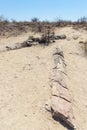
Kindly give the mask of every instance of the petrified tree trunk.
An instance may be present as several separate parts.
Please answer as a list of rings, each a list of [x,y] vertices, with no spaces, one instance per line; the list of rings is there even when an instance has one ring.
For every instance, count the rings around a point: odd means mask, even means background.
[[[64,121],[66,125],[70,126],[73,129],[75,129],[75,126],[73,121],[74,121],[73,117],[73,113],[72,108],[71,101],[70,97],[69,92],[66,81],[67,77],[66,70],[66,65],[65,63],[62,49],[57,47],[55,50],[54,55],[53,53],[54,63],[53,69],[52,82],[52,98],[51,103],[52,115],[55,119],[56,118],[60,119]]]

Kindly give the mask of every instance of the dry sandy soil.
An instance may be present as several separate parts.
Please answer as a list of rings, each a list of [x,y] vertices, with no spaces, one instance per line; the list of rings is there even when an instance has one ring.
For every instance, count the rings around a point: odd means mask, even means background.
[[[51,97],[51,79],[52,63],[53,59],[52,55],[54,50],[57,45],[61,45],[63,49],[64,53],[65,59],[67,65],[68,83],[67,81],[68,86],[72,99],[72,103],[73,111],[75,119],[75,123],[77,127],[77,130],[86,130],[87,128],[87,59],[82,48],[83,45],[78,42],[82,40],[86,40],[87,35],[87,31],[79,30],[80,31],[75,30],[70,27],[64,27],[66,28],[56,29],[56,34],[65,34],[68,38],[64,40],[59,40],[52,44],[46,47],[40,46],[41,45],[33,46],[28,48],[24,48],[17,50],[10,51],[4,52],[0,52],[0,130],[66,130],[67,128],[63,126],[58,122],[53,119],[52,118],[51,113],[46,111],[45,108],[45,104]],[[0,41],[0,46],[3,46],[7,44],[13,44],[16,42],[21,42],[27,39],[28,37],[31,33],[30,32],[28,33],[23,35],[17,36],[19,37],[1,38]],[[76,40],[73,39],[73,36],[77,36],[80,37]]]

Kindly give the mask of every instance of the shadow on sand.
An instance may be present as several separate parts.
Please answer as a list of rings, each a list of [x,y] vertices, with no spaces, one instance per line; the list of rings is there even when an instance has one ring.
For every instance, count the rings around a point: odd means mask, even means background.
[[[57,117],[53,117],[53,119],[57,121],[61,124],[66,128],[68,129],[66,130],[76,130],[76,129],[69,126],[66,122],[61,119]]]

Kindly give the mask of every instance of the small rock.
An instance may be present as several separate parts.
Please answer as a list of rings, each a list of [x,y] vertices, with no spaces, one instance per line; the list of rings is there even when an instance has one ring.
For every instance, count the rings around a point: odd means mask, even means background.
[[[26,113],[24,116],[27,117]]]
[[[77,35],[73,35],[73,39],[76,40],[80,37]]]
[[[79,41],[80,44],[84,44],[84,41]]]
[[[59,35],[60,39],[66,39],[66,35],[60,35],[60,37]]]
[[[49,112],[51,112],[51,101],[50,100],[46,102],[45,105],[45,109]]]

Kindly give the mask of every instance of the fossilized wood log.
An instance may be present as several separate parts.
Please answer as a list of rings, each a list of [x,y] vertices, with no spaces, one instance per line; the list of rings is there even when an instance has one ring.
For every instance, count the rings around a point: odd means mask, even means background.
[[[21,49],[22,48],[29,47],[37,45],[37,43],[32,41],[33,40],[27,40],[21,43],[16,43],[12,44],[14,43],[10,44],[9,43],[0,45],[0,52],[8,51],[13,50]]]
[[[74,129],[76,129],[75,126],[74,122],[73,113],[71,102],[71,100],[68,87],[67,88],[66,78],[67,80],[66,65],[64,59],[64,57],[63,52],[61,48],[57,47],[55,50],[54,55],[53,53],[54,62],[52,76],[52,97],[51,104],[52,114],[54,118],[58,118],[64,121],[66,124],[67,125]]]

